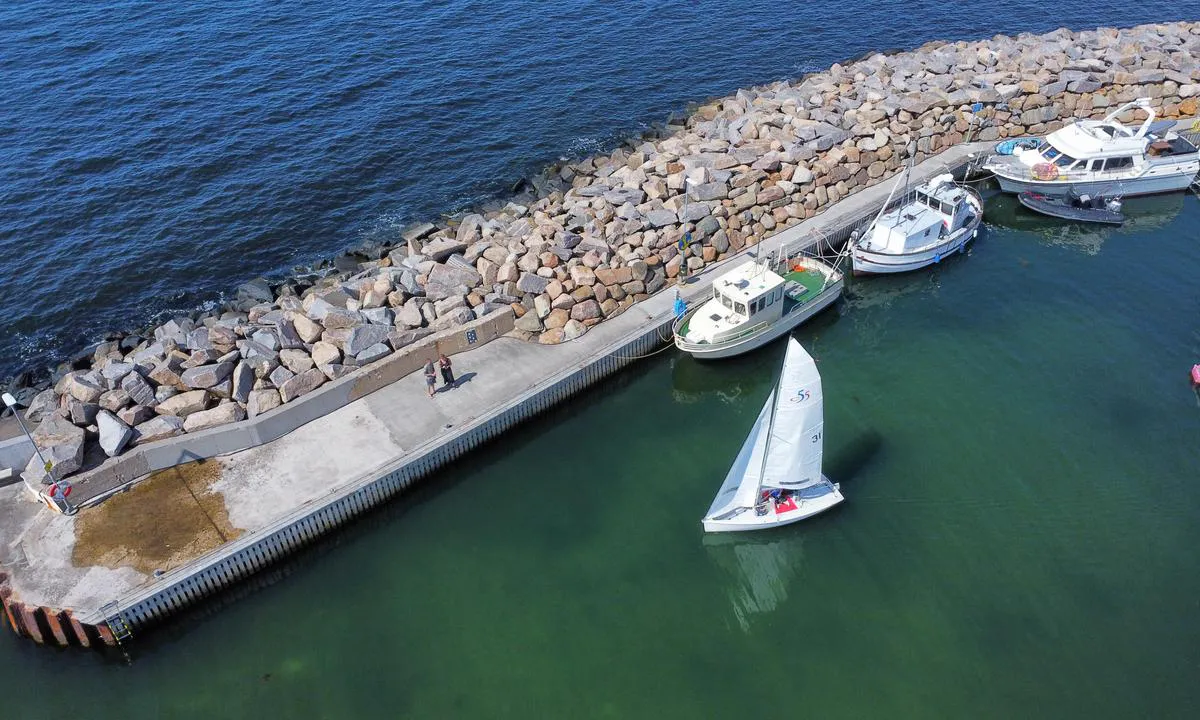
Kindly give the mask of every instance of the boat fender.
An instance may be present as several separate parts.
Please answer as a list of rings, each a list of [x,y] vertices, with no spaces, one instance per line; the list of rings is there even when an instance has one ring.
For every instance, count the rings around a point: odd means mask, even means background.
[[[1200,364],[1197,364],[1192,367],[1191,372],[1191,377],[1194,384],[1200,385]]]
[[[940,263],[941,257],[940,253],[936,253],[934,259],[934,263]]]

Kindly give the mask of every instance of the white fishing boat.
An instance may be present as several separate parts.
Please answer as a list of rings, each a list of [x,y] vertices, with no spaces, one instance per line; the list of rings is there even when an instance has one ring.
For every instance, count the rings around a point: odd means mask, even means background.
[[[892,196],[885,202],[884,209],[862,236],[852,236],[850,243],[854,275],[896,273],[916,270],[939,262],[953,253],[965,251],[967,243],[976,236],[983,214],[982,199],[974,189],[956,184],[952,175],[942,173],[915,190],[912,200],[892,210],[886,210]],[[907,181],[907,169],[897,181],[892,193]]]
[[[765,403],[702,523],[706,532],[727,532],[763,529],[797,522],[829,509],[843,500],[839,487],[822,474],[823,438],[823,397],[821,380],[814,361],[795,339],[790,338],[780,379]]]
[[[780,262],[760,258],[735,268],[713,281],[713,297],[679,317],[673,326],[675,344],[681,350],[701,359],[727,358],[751,351],[782,336],[837,300],[843,290],[843,275],[837,268],[813,257],[799,256]]]
[[[1102,120],[1077,120],[1045,137],[1032,146],[997,146],[997,151],[982,166],[993,173],[1003,191],[1012,193],[1033,192],[1045,196],[1061,196],[1070,192],[1094,196],[1115,192],[1125,197],[1174,191],[1186,189],[1200,170],[1200,154],[1195,133],[1181,134],[1175,130],[1176,121],[1155,121],[1156,113],[1147,97],[1121,105]],[[1126,126],[1116,119],[1134,108],[1144,111],[1147,116],[1137,128]]]

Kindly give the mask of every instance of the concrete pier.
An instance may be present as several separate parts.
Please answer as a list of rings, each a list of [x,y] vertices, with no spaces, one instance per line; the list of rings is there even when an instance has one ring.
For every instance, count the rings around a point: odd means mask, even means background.
[[[453,356],[458,387],[428,398],[421,373],[414,372],[256,447],[157,472],[135,484],[132,490],[73,516],[57,515],[26,499],[21,484],[0,488],[0,568],[0,595],[10,627],[37,642],[84,646],[116,643],[126,626],[136,631],[254,573],[409,487],[418,479],[669,342],[676,287],[668,288],[593,328],[580,339],[549,347],[503,337]],[[811,219],[768,238],[747,252],[795,252],[821,243],[841,245],[853,229],[871,221],[894,184],[886,182],[859,191]],[[913,183],[943,172],[963,172],[972,153],[990,149],[991,142],[954,146],[914,168]],[[745,251],[690,278],[678,291],[689,304],[709,296],[713,278],[746,260]]]

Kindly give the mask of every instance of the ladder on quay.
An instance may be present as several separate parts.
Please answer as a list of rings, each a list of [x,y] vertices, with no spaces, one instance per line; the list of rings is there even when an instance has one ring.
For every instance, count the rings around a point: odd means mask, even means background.
[[[111,632],[127,662],[131,664],[132,660],[125,643],[132,638],[132,628],[125,618],[116,600],[108,603],[101,608],[106,624]]]

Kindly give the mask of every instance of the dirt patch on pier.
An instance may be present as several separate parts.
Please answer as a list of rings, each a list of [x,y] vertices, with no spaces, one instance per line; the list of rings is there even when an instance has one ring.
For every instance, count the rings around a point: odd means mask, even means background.
[[[115,495],[97,506],[80,510],[75,526],[75,544],[72,559],[76,566],[130,567],[147,574],[176,567],[239,536],[241,532],[230,524],[223,496],[210,488],[220,477],[222,468],[217,460],[208,460],[181,465],[154,473],[128,491]]]

